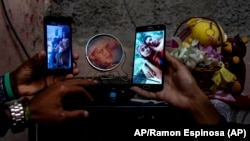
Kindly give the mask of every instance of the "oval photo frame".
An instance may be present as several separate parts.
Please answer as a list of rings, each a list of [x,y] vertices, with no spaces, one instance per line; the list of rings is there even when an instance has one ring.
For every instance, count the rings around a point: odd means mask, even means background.
[[[110,71],[118,67],[122,61],[124,53],[123,47],[120,41],[114,36],[110,34],[102,33],[100,34],[98,34],[89,39],[89,40],[87,43],[85,52],[88,63],[94,68],[101,71]]]

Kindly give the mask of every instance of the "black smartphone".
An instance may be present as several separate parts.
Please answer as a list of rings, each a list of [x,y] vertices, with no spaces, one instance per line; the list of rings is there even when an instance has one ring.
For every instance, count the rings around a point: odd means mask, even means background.
[[[158,24],[160,25],[150,25],[137,27],[135,33],[135,38],[134,49],[133,62],[132,83],[132,85],[141,87],[142,88],[151,91],[159,91],[163,89],[163,85],[164,81],[163,76],[163,72],[165,65],[165,60],[164,56],[165,50],[166,28],[167,27],[163,24]]]
[[[72,21],[71,17],[63,17],[49,16],[45,16],[44,19],[44,45],[46,53],[46,69],[47,73],[56,75],[60,75],[72,73],[73,69],[72,46],[72,32],[71,25]]]

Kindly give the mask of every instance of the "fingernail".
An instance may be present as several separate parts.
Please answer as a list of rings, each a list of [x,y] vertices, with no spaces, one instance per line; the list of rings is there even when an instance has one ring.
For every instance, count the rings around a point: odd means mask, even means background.
[[[88,117],[89,116],[89,112],[88,111],[84,111],[84,117]]]

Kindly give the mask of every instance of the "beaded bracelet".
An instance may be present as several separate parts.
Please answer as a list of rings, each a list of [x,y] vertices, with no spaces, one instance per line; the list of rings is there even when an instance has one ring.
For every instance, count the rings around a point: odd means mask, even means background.
[[[24,109],[24,114],[26,123],[30,122],[29,121],[30,115],[29,103],[29,100],[28,99],[24,99],[23,101]]]

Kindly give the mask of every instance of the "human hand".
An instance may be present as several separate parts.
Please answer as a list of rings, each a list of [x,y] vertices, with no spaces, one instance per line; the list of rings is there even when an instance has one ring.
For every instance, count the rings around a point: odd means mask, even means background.
[[[73,74],[68,74],[65,76],[57,76],[47,75],[45,71],[46,54],[44,50],[40,52],[35,55],[30,59],[26,61],[10,74],[10,77],[12,86],[14,93],[20,96],[25,96],[32,95],[42,90],[59,81],[61,81],[72,78],[79,73],[79,72],[78,68],[74,64]],[[73,58],[75,61],[79,58],[79,54],[73,54]]]
[[[147,91],[135,86],[131,87],[131,90],[135,91],[137,94],[150,98],[162,100],[178,108],[188,111],[194,118],[198,123],[210,124],[217,123],[220,119],[221,117],[217,110],[215,109],[207,97],[202,91],[197,84],[195,80],[186,66],[185,66],[176,59],[171,56],[170,56],[168,52],[166,52],[166,56],[165,57],[167,61],[168,65],[167,73],[166,71],[165,73],[164,78],[164,83],[163,90],[158,92],[153,92]]]
[[[81,117],[85,118],[88,116],[88,112],[84,110],[79,110],[67,111],[63,109],[62,99],[66,96],[69,95],[74,94],[85,95],[88,100],[93,101],[93,99],[86,89],[84,87],[97,84],[97,82],[88,80],[78,79],[73,79],[69,80],[66,80],[62,82],[57,83],[49,87],[45,90],[39,93],[32,98],[29,103],[30,113],[30,120],[42,124],[60,123],[66,120],[77,118],[81,118]]]

